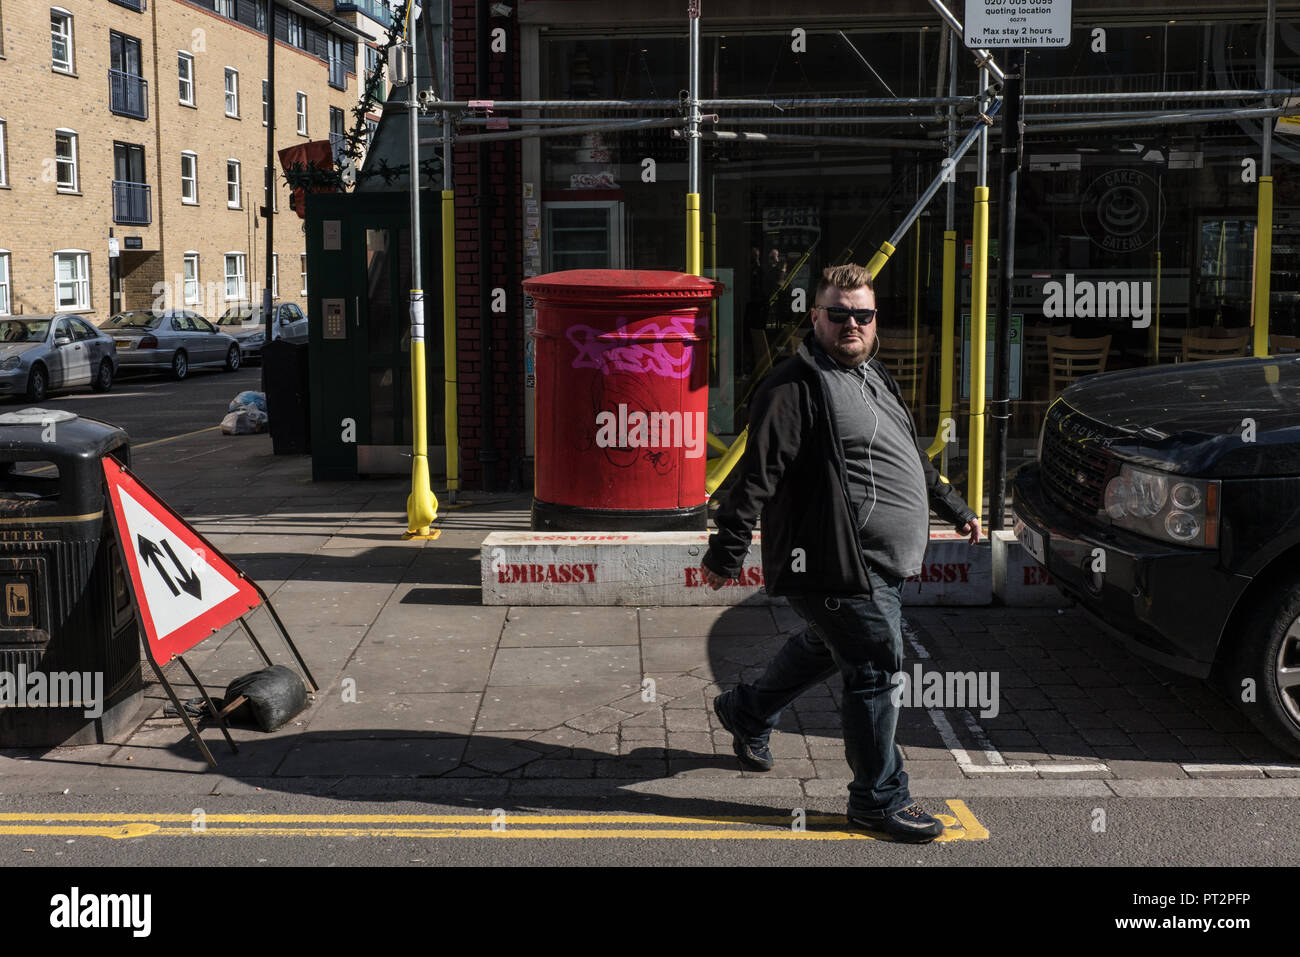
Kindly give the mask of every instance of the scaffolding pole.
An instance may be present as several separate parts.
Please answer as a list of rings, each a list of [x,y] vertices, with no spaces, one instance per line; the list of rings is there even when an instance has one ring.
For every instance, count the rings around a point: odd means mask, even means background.
[[[1272,137],[1274,122],[1271,118],[1263,121],[1263,132],[1261,174],[1258,179],[1258,209],[1255,235],[1254,278],[1252,294],[1253,355],[1261,357],[1269,355],[1269,343],[1273,215]],[[1276,0],[1268,0],[1267,9],[1265,51],[1265,82],[1271,84],[1273,79],[1276,23]]]
[[[985,343],[986,337],[989,192],[987,185],[987,127],[981,137],[977,168],[977,185],[974,192],[970,314],[969,441],[967,481],[967,504],[981,521],[983,517],[983,466],[985,419]],[[988,92],[988,76],[986,70],[980,69],[981,98]]]
[[[971,53],[975,56],[976,65],[991,72],[998,83],[1002,83],[1005,78],[1002,71],[993,60],[992,54],[987,49],[973,49]],[[939,0],[929,0],[931,6],[945,21],[955,34],[964,34],[963,26],[954,14]]]
[[[689,41],[688,90],[686,129],[688,152],[688,177],[685,224],[685,272],[697,276],[702,276],[702,251],[700,177],[701,147],[699,89],[700,55],[700,28],[701,0],[688,0]]]
[[[954,352],[953,343],[956,297],[956,234],[955,227],[956,171],[954,163],[948,169],[945,209],[945,229],[943,235],[941,326],[940,355],[940,388],[938,424],[934,441],[925,452],[930,459],[941,453],[939,472],[945,476],[949,467],[949,448],[956,435],[953,407]],[[956,32],[948,28],[948,92],[951,97],[956,90]],[[945,143],[950,151],[956,144],[956,110],[949,106]]]
[[[746,131],[706,131],[698,134],[698,139],[728,142],[783,143],[857,146],[892,149],[925,150],[943,150],[943,143],[928,140],[888,139],[811,134],[770,134]]]
[[[460,481],[458,407],[458,373],[455,250],[455,196],[452,175],[454,162],[450,112],[444,108],[442,112],[442,155],[443,159],[441,203],[444,369],[444,420],[447,484],[449,504],[456,504]],[[451,8],[451,0],[442,0],[443,27],[441,40],[443,59],[443,96],[447,97],[453,94]]]
[[[436,538],[439,533],[429,527],[437,517],[438,503],[431,490],[428,464],[426,359],[424,328],[424,293],[422,288],[422,273],[419,180],[420,173],[418,124],[419,108],[416,73],[418,32],[414,28],[413,1],[407,4],[406,49],[408,60],[407,106],[408,114],[409,175],[411,230],[411,286],[409,294],[412,414],[412,450],[411,491],[407,503],[408,527],[403,539]]]

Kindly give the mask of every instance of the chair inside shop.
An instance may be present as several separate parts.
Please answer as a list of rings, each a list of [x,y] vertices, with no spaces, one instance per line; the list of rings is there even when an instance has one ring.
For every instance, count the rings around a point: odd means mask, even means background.
[[[1300,336],[1290,336],[1275,334],[1271,334],[1268,339],[1270,355],[1300,353]]]
[[[1034,436],[1038,434],[1042,419],[1051,397],[1048,393],[1049,383],[1049,361],[1047,343],[1049,337],[1067,337],[1071,328],[1068,323],[1058,324],[1030,324],[1023,327],[1023,368],[1024,374],[1021,406],[1027,414],[1029,421],[1029,434]]]
[[[882,361],[899,386],[909,409],[919,424],[924,418],[921,409],[927,397],[928,373],[934,341],[933,334],[924,334],[917,337],[893,337],[878,335],[879,346],[876,357]]]
[[[1047,346],[1050,380],[1048,389],[1054,398],[1069,385],[1083,376],[1105,371],[1112,338],[1108,335],[1096,338],[1083,338],[1056,336],[1047,336]]]
[[[1183,341],[1183,361],[1203,361],[1231,357],[1246,356],[1250,334],[1248,330],[1226,334],[1214,335],[1220,330],[1211,330],[1211,335],[1188,335]]]
[[[1184,341],[1190,331],[1186,328],[1168,327],[1162,325],[1159,329],[1157,346],[1158,352],[1157,362],[1180,362],[1183,356]]]

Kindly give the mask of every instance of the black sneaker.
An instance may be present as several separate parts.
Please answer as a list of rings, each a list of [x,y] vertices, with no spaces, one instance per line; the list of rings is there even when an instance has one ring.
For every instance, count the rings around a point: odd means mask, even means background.
[[[746,737],[738,732],[732,720],[729,705],[723,702],[731,692],[727,692],[714,698],[713,709],[724,729],[733,734],[733,749],[742,766],[749,770],[758,771],[768,771],[774,767],[774,759],[769,748],[767,736],[755,737]]]
[[[944,832],[944,824],[921,809],[916,802],[887,816],[855,815],[851,814],[847,815],[850,825],[876,833],[883,833],[892,837],[897,841],[909,843],[926,843],[932,841]]]

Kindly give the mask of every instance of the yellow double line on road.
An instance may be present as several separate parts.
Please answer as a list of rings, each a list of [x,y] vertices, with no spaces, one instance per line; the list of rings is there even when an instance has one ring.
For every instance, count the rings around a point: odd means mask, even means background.
[[[873,840],[871,835],[845,829],[845,819],[839,815],[807,814],[803,830],[793,830],[793,815],[717,816],[686,816],[598,814],[538,814],[507,811],[502,813],[403,815],[337,814],[288,814],[84,812],[47,814],[18,812],[0,813],[0,836],[97,837],[116,839],[143,837],[199,837],[206,836],[332,838],[340,837],[453,838],[743,840]],[[990,835],[961,800],[946,801],[951,814],[935,815],[946,827],[938,841],[985,840]]]

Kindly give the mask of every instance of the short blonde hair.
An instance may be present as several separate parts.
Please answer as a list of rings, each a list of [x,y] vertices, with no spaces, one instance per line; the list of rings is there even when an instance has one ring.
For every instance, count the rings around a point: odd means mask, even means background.
[[[849,291],[865,288],[873,292],[872,275],[865,266],[850,263],[825,268],[815,291],[814,303],[827,291],[832,288]]]

